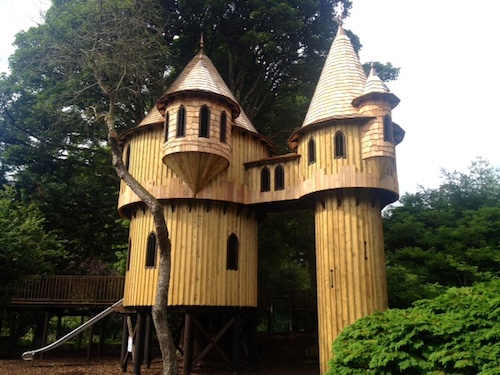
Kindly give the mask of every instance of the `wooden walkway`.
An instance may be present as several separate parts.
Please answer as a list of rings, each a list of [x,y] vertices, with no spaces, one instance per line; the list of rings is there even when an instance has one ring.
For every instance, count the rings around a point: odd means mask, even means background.
[[[50,309],[99,309],[108,307],[123,298],[123,293],[125,277],[120,276],[58,276],[30,276],[25,278],[17,289],[9,305],[11,309],[35,308]],[[265,317],[268,333],[310,332],[315,330],[317,325],[317,309],[316,292],[312,290],[305,290],[272,292],[268,290],[259,290],[258,311]]]
[[[121,276],[31,276],[24,279],[21,284],[16,290],[10,304],[11,307],[106,307],[123,298],[123,291],[125,278]]]

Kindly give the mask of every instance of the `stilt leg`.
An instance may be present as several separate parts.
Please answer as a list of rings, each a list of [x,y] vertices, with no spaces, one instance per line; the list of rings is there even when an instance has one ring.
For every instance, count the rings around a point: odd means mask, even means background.
[[[184,351],[183,356],[183,375],[189,375],[191,371],[193,355],[193,326],[192,317],[190,313],[186,312],[185,316],[184,335],[184,342],[183,347]]]

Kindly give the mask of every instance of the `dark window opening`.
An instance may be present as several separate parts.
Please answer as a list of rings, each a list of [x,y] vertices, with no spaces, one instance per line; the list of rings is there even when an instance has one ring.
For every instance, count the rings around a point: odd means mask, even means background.
[[[220,142],[222,143],[226,143],[227,133],[227,116],[225,112],[222,112],[221,116],[220,129]]]
[[[167,111],[165,115],[164,130],[164,142],[166,142],[168,141],[169,123],[169,112]]]
[[[227,264],[226,266],[227,270],[238,270],[239,247],[239,242],[237,237],[233,232],[229,237],[227,241]]]
[[[315,142],[313,138],[311,138],[308,143],[308,160],[309,164],[315,163],[316,161]]]
[[[392,121],[391,117],[386,115],[387,116],[384,116],[383,124],[384,136],[384,141],[393,142],[393,130]]]
[[[270,189],[270,172],[268,167],[264,167],[261,171],[261,190],[262,192],[271,190]]]
[[[130,270],[131,256],[132,247],[132,243],[131,239],[129,239],[128,248],[127,256],[126,271],[128,271]]]
[[[150,233],[149,237],[148,235],[146,254],[146,262],[145,266],[148,267],[156,267],[157,247],[157,242],[155,233]]]
[[[335,158],[345,158],[346,156],[345,136],[341,131],[337,131],[334,137],[334,154]]]
[[[124,165],[128,172],[130,164],[131,148],[129,144],[125,152],[125,156]]]
[[[177,114],[177,128],[176,135],[177,137],[181,137],[185,136],[185,131],[186,111],[184,107],[185,106],[180,106],[180,107]]]
[[[209,108],[205,105],[201,108],[200,112],[199,129],[199,136],[202,137],[208,138],[209,136],[210,120],[210,113]]]
[[[282,165],[278,165],[275,169],[275,179],[274,184],[275,190],[283,190],[285,187],[285,176],[284,169]]]

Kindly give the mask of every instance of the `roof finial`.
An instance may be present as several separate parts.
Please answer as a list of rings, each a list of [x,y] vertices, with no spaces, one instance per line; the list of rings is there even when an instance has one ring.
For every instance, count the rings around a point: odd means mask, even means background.
[[[200,50],[203,51],[204,49],[204,43],[203,32],[201,32],[200,41]]]
[[[374,63],[375,62],[371,62],[370,65],[370,69],[369,76],[376,76],[377,74]]]
[[[334,18],[340,27],[341,26],[343,25],[343,18],[344,6],[342,2],[340,1],[339,0],[333,8],[334,12]]]

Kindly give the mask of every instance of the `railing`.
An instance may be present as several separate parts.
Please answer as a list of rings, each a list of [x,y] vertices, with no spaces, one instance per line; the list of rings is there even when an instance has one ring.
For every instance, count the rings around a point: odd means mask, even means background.
[[[21,284],[16,290],[15,294],[11,300],[11,305],[43,305],[47,304],[56,305],[108,305],[123,298],[124,277],[115,276],[31,276],[24,279]]]

